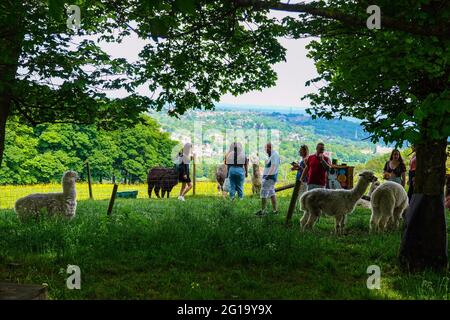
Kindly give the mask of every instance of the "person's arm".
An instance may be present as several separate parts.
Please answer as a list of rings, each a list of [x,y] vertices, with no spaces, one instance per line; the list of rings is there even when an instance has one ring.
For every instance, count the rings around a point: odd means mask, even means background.
[[[300,179],[301,184],[302,183],[304,179],[304,177],[308,170],[308,166],[305,162],[305,165],[302,172]]]
[[[229,165],[227,163],[227,159],[230,152],[229,150],[225,155],[224,160],[224,164]]]
[[[249,159],[247,158],[246,157],[244,166],[245,172],[245,177],[248,177],[248,165]]]
[[[402,168],[401,177],[402,182],[401,182],[403,187],[405,187],[406,181],[406,166],[402,165],[401,170]]]
[[[390,177],[390,173],[388,171],[389,162],[390,161],[386,162],[383,170],[383,175],[384,179],[389,179]]]
[[[291,171],[299,171],[300,169],[300,167],[298,163],[293,162],[292,164],[291,162],[292,168],[291,166]]]
[[[327,171],[331,169],[332,167],[331,163],[329,158],[324,156],[323,154],[321,158],[321,163],[322,165]]]

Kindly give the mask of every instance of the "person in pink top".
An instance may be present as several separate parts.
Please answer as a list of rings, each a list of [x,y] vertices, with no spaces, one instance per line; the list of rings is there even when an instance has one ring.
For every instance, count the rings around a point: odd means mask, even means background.
[[[410,203],[414,192],[415,172],[416,170],[416,158],[415,147],[416,146],[412,145],[412,156],[410,160],[410,166],[408,174],[408,197]]]

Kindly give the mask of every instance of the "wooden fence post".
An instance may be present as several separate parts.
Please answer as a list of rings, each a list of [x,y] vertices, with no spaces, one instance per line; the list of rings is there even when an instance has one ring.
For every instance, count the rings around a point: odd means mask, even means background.
[[[193,156],[191,158],[193,162],[193,187],[192,189],[194,197],[196,193],[196,158],[194,153]]]
[[[113,190],[110,201],[107,213],[107,214],[109,217],[112,213],[113,208],[117,192],[118,188],[118,184],[114,184]]]
[[[286,226],[288,226],[290,222],[297,203],[298,198],[302,182],[298,180],[296,180],[291,198],[289,207],[286,218],[286,223],[285,221]]]
[[[88,180],[89,194],[89,198],[92,199],[93,199],[92,184],[91,174],[89,162],[87,160],[86,162],[87,172]]]

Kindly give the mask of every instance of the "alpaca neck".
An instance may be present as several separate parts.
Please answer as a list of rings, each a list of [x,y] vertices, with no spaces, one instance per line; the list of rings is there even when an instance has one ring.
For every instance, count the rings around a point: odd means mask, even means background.
[[[255,165],[253,167],[253,175],[256,177],[258,177],[260,174],[259,170],[259,166]]]
[[[366,191],[369,184],[370,183],[366,180],[362,178],[360,178],[357,183],[355,187],[352,190],[353,200],[356,201],[362,197],[362,196]]]
[[[69,199],[75,199],[76,197],[76,189],[74,184],[63,184],[63,192],[64,196],[68,198]]]

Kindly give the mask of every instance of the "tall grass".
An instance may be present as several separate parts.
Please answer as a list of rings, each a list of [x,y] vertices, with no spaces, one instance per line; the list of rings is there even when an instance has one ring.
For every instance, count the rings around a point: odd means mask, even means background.
[[[360,208],[349,217],[347,234],[339,237],[333,234],[333,219],[323,216],[313,232],[301,233],[298,227],[299,214],[294,215],[294,225],[290,228],[283,227],[284,215],[278,215],[259,218],[253,214],[259,207],[259,198],[248,197],[242,201],[231,201],[217,197],[205,197],[195,196],[182,203],[174,199],[154,200],[117,200],[112,217],[106,217],[107,201],[80,201],[76,219],[71,222],[45,218],[38,222],[19,223],[12,210],[0,210],[0,280],[24,283],[48,283],[51,299],[151,299],[155,298],[212,299],[391,299],[449,299],[448,279],[445,275],[428,272],[423,274],[407,275],[400,273],[396,265],[396,258],[400,240],[400,232],[381,234],[368,234],[368,228],[370,211]],[[80,265],[82,279],[81,290],[70,290],[65,287],[67,264]],[[379,265],[382,271],[381,290],[369,290],[366,286],[368,265]],[[289,203],[288,198],[280,198],[280,211],[285,212]]]

